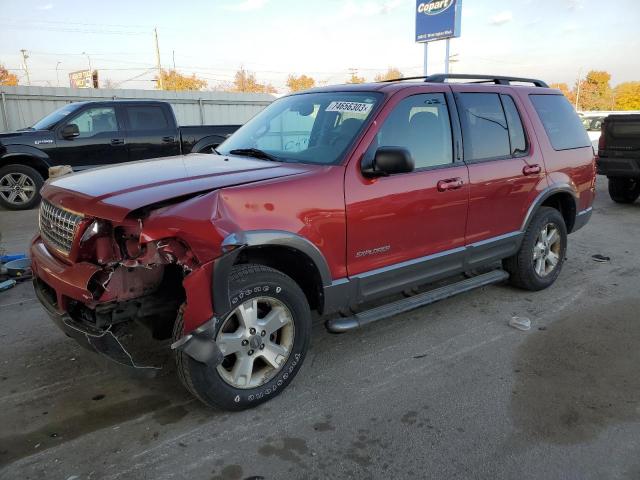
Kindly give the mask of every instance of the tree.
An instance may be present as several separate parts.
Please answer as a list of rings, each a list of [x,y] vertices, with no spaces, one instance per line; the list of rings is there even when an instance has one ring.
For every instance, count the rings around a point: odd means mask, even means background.
[[[567,84],[565,83],[552,83],[551,85],[550,83],[550,88],[554,88],[560,90],[563,94],[572,104],[575,103],[575,93],[571,90],[569,88]]]
[[[299,76],[289,75],[286,83],[289,88],[291,92],[295,92],[309,89],[314,87],[316,83],[314,79],[310,77],[303,74]]]
[[[182,91],[189,90],[187,91],[201,90],[207,86],[207,81],[197,78],[194,74],[190,76],[183,75],[175,70],[166,70],[162,69],[161,73],[163,84],[163,90],[169,90]],[[160,89],[160,83],[157,75],[154,80],[156,81],[156,88]]]
[[[0,86],[18,86],[18,77],[14,74],[9,72],[4,66],[5,65],[0,64]]]
[[[614,90],[615,108],[621,110],[640,110],[640,81],[633,81],[619,84]]]
[[[365,83],[366,79],[364,77],[360,77],[355,74],[357,73],[352,73],[350,77],[347,81],[347,83],[352,84],[358,84]]]
[[[584,80],[577,81],[575,90],[578,97],[577,106],[578,110],[609,110],[612,106],[612,91],[609,83],[611,76],[607,71],[597,71],[593,70],[588,72]]]
[[[118,86],[118,84],[111,79],[107,78],[100,83],[102,83],[101,88],[108,89],[116,89]]]
[[[273,85],[269,84],[262,84],[257,81],[254,73],[249,72],[242,67],[235,73],[233,84],[225,90],[232,92],[261,93],[276,93],[277,91]]]
[[[387,71],[384,73],[376,75],[374,79],[376,82],[380,82],[388,80],[392,80],[396,79],[403,78],[403,74],[398,68],[394,67],[389,67]]]

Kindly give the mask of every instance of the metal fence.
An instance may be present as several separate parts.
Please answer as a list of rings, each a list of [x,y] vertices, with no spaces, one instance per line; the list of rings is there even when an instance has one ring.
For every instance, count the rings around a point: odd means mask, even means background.
[[[230,93],[224,92],[200,92],[139,90],[93,89],[80,89],[49,87],[31,87],[25,86],[11,87],[1,86],[0,91],[0,133],[30,126],[41,118],[58,108],[72,102],[91,100],[130,99],[148,99],[166,101],[172,105],[178,121],[179,125],[202,125],[243,124],[275,99],[271,94]]]

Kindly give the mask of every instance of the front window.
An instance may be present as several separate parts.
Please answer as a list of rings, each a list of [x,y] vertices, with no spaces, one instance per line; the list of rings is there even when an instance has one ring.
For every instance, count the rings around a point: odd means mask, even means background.
[[[86,110],[76,117],[70,120],[69,124],[77,124],[80,133],[79,138],[88,138],[102,133],[118,131],[118,125],[114,108],[110,107],[98,107]]]
[[[70,114],[74,112],[81,107],[81,104],[70,104],[56,110],[43,118],[32,126],[31,128],[35,130],[44,130],[49,129],[65,118]]]
[[[371,117],[382,96],[381,94],[368,92],[359,93],[339,92],[301,94],[285,97],[274,102],[240,129],[217,149],[223,155],[233,154],[234,150],[258,149],[278,161],[308,163],[329,165],[339,163],[346,151]]]

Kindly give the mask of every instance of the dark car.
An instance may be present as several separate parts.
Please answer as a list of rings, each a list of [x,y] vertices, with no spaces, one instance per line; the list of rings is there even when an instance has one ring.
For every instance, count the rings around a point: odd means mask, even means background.
[[[0,205],[9,209],[19,210],[32,208],[40,200],[39,191],[48,175],[48,169],[53,166],[69,165],[76,170],[143,159],[170,156],[195,152],[210,152],[240,126],[236,125],[208,126],[178,126],[170,104],[158,101],[132,101],[117,100],[109,101],[71,103],[49,114],[31,127],[16,132],[0,134]]]
[[[634,203],[640,196],[640,115],[636,114],[628,115],[611,115],[606,117],[602,125],[601,134],[598,146],[597,172],[608,177],[610,198],[618,203]]]
[[[420,82],[401,81],[324,87],[278,99],[224,142],[216,155],[193,155],[140,162],[74,174],[46,183],[40,213],[40,230],[30,248],[37,297],[62,330],[89,349],[133,367],[155,366],[137,350],[150,338],[173,342],[178,373],[186,388],[205,403],[231,409],[250,408],[274,397],[292,381],[307,355],[311,334],[311,310],[327,316],[326,326],[332,333],[344,332],[476,288],[509,279],[515,287],[542,291],[557,280],[566,256],[568,235],[584,226],[590,218],[595,191],[594,156],[590,141],[574,110],[562,93],[537,80],[474,76],[471,83],[447,83],[449,76],[431,76]],[[371,308],[370,301],[401,292],[415,295]],[[415,294],[418,287],[446,280],[446,284]]]

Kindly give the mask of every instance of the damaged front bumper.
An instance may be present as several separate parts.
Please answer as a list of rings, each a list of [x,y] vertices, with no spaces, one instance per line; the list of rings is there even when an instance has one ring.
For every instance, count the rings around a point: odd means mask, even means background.
[[[193,331],[172,344],[171,348],[182,352],[199,362],[206,364],[211,367],[216,367],[223,362],[224,356],[215,342],[215,333],[218,319],[214,316],[213,318]]]

